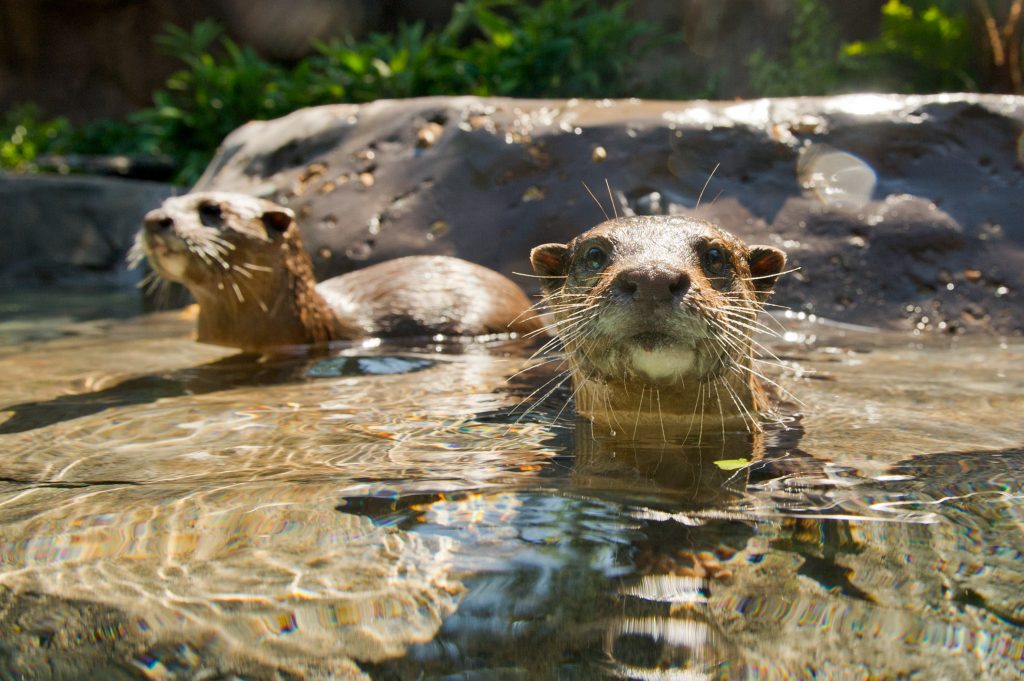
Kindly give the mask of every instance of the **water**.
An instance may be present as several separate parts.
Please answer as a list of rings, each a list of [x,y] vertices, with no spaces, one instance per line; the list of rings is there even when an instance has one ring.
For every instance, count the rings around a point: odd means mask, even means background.
[[[786,339],[771,343],[786,365],[772,375],[803,404],[788,406],[791,422],[768,430],[762,443],[718,432],[689,443],[614,444],[595,440],[564,406],[568,389],[521,404],[554,373],[542,370],[519,375],[530,349],[514,342],[448,346],[338,345],[329,356],[290,355],[259,361],[188,340],[191,320],[176,313],[122,320],[125,300],[61,300],[62,315],[24,314],[58,302],[38,295],[9,297],[0,322],[0,554],[0,679],[372,678],[377,679],[1017,679],[1024,671],[1024,343],[1017,339],[922,339],[788,319]]]

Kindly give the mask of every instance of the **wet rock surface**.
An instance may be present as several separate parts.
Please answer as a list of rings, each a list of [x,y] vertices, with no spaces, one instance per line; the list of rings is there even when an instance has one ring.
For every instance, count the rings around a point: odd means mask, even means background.
[[[242,659],[218,659],[217,652],[209,650],[209,637],[181,632],[165,641],[147,632],[140,621],[115,608],[86,600],[63,599],[36,592],[16,592],[0,585],[0,620],[5,635],[0,644],[0,678],[15,679],[27,678],[50,681],[76,681],[84,678],[121,680],[161,678],[194,678],[229,679],[242,677],[262,681],[295,680],[303,677],[289,670],[258,665]],[[347,678],[360,678],[356,669]]]
[[[138,277],[127,273],[125,258],[145,213],[175,192],[175,188],[162,183],[84,176],[63,177],[42,175],[18,175],[0,174],[0,204],[5,208],[7,223],[0,252],[0,285],[37,285],[41,283],[131,285]]]
[[[454,254],[511,274],[529,272],[527,256],[532,245],[572,238],[611,214],[684,214],[714,220],[746,240],[784,247],[797,271],[781,280],[775,302],[803,312],[854,323],[927,331],[983,330],[1020,333],[1024,328],[1021,291],[1024,266],[1024,168],[1022,157],[1024,98],[976,95],[899,96],[853,95],[836,97],[716,102],[592,101],[433,98],[311,108],[272,122],[253,122],[231,134],[196,188],[241,191],[270,198],[295,208],[321,278],[410,253]],[[536,289],[528,278],[516,278],[528,289]]]

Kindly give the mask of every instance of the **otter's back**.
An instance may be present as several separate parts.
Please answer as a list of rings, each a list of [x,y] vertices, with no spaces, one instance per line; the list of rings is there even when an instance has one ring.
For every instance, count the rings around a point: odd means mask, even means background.
[[[388,261],[321,282],[316,288],[337,312],[344,317],[357,317],[361,326],[371,335],[395,336],[454,335],[480,335],[513,332],[522,334],[538,329],[541,325],[531,307],[531,302],[519,286],[499,273],[461,259],[444,256],[409,256]]]

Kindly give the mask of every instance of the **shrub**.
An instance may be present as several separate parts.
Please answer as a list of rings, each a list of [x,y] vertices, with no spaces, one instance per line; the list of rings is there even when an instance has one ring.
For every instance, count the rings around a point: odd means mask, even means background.
[[[308,105],[442,94],[467,94],[527,97],[709,96],[713,73],[704,87],[688,88],[671,75],[643,63],[652,48],[679,45],[682,39],[627,17],[631,0],[608,6],[598,0],[542,0],[531,5],[513,0],[465,0],[457,4],[448,23],[441,31],[428,32],[422,24],[403,25],[393,34],[373,34],[361,40],[338,40],[314,44],[314,53],[292,66],[272,63],[223,36],[217,24],[204,20],[188,30],[170,26],[158,39],[159,46],[183,65],[153,96],[153,105],[122,120],[101,120],[76,128],[62,118],[43,120],[36,109],[23,106],[0,119],[0,168],[36,171],[40,155],[110,153],[158,155],[170,159],[177,168],[176,182],[195,182],[224,136],[247,121],[274,118]],[[749,58],[751,88],[757,96],[814,95],[861,88],[924,92],[951,89],[976,89],[984,42],[971,41],[963,0],[890,0],[884,5],[879,38],[843,46],[822,0],[798,0],[786,55],[773,60],[758,51]],[[1008,15],[1002,31],[1006,41],[1020,40]],[[1011,65],[1009,81],[1020,81],[1020,65]],[[989,8],[979,0],[972,11]]]
[[[890,0],[882,7],[882,22],[880,35],[876,40],[855,42],[843,47],[844,63],[850,73],[849,80],[901,92],[932,92],[966,90],[977,90],[978,82],[975,49],[968,31],[966,16],[962,12],[951,16],[934,4],[918,11],[900,0]]]
[[[978,69],[980,46],[972,41],[963,4],[944,2],[952,9],[946,10],[936,2],[889,0],[882,8],[880,36],[872,41],[859,41],[841,46],[827,10],[819,0],[800,0],[789,37],[790,51],[780,59],[773,60],[756,51],[749,60],[751,84],[754,93],[764,96],[822,95],[836,92],[868,89],[902,92],[929,92],[975,90],[979,87]]]
[[[142,151],[169,156],[179,168],[177,181],[192,182],[198,178],[219,143],[229,132],[250,120],[275,118],[304,105],[303,93],[290,78],[287,70],[261,58],[252,50],[221,36],[221,28],[210,20],[197,23],[190,32],[171,26],[157,40],[164,51],[183,62],[185,68],[171,75],[163,88],[154,93],[153,106],[131,115],[128,121],[139,128]]]
[[[0,122],[0,168],[24,172],[33,172],[37,170],[36,161],[39,156],[46,153],[56,153],[68,147],[73,133],[72,127],[65,118],[57,118],[46,120],[40,120],[40,113],[37,107],[30,105],[23,105],[7,113]]]
[[[126,123],[103,122],[89,135],[71,135],[77,144],[104,139],[124,150],[168,156],[178,166],[177,182],[194,183],[227,133],[248,121],[274,118],[304,106],[336,102],[364,102],[376,99],[445,94],[570,97],[622,96],[630,93],[636,78],[623,54],[639,57],[645,49],[665,40],[651,25],[627,20],[628,1],[606,9],[593,0],[543,0],[536,8],[507,0],[467,0],[456,5],[451,20],[441,32],[428,33],[421,24],[404,25],[394,34],[373,34],[360,41],[342,40],[314,44],[315,54],[290,68],[268,62],[251,50],[221,36],[220,28],[210,20],[198,23],[189,31],[170,26],[157,40],[163,49],[184,64],[154,95],[153,106],[130,116]]]
[[[789,36],[790,49],[783,58],[776,60],[767,58],[762,51],[753,52],[749,61],[751,89],[757,96],[795,96],[828,94],[836,89],[840,76],[837,60],[839,37],[833,26],[827,9],[817,0],[799,0]]]
[[[652,25],[627,19],[628,3],[621,2],[609,8],[601,8],[582,0],[548,0],[537,7],[497,0],[478,0],[464,3],[457,8],[450,25],[442,37],[449,41],[467,27],[483,35],[453,54],[470,91],[476,94],[524,97],[619,97],[635,94],[640,75],[630,71],[648,50],[659,42],[669,40],[670,36],[657,34]],[[494,10],[508,6],[507,17]]]

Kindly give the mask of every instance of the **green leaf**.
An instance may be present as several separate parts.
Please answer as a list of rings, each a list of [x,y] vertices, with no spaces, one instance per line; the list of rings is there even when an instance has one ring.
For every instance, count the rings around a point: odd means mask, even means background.
[[[354,73],[361,74],[367,70],[367,62],[362,56],[355,52],[350,50],[345,50],[336,55],[339,61],[347,68]]]
[[[714,464],[723,470],[727,471],[738,470],[746,467],[751,463],[751,459],[741,458],[742,459],[720,460],[714,461]]]

